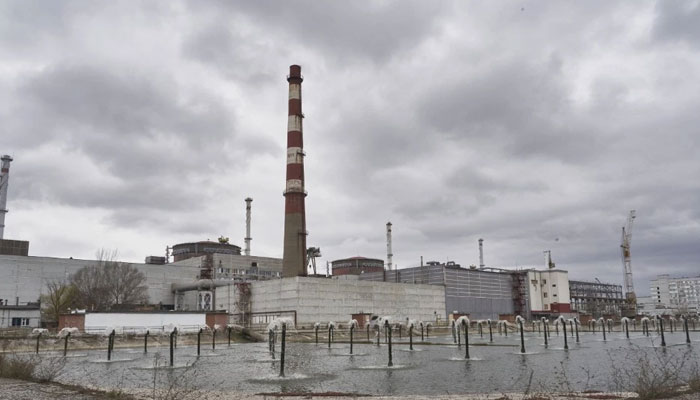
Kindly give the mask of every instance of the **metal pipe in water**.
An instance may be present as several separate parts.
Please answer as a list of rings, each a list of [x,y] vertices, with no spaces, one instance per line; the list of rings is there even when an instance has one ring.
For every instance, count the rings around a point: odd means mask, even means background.
[[[68,332],[64,340],[64,351],[63,355],[65,358],[67,354],[68,342],[69,338],[71,334],[72,333]]]
[[[286,323],[282,323],[281,342],[280,364],[280,377],[284,377],[285,350],[286,350]]]
[[[149,330],[147,330],[144,337],[144,353],[147,353],[148,351],[148,344]]]
[[[392,353],[391,327],[387,320],[385,324],[388,340],[388,353],[389,357],[388,366],[391,367],[393,366]]]
[[[603,336],[604,341],[606,341],[606,325],[604,321],[601,325]]]
[[[108,347],[108,361],[111,360],[111,356],[113,349],[115,337],[115,330],[112,330],[112,331],[109,336]]]
[[[175,338],[177,330],[177,328],[176,328],[171,332],[170,337],[170,367],[173,367],[174,363],[174,352]]]
[[[36,341],[36,354],[40,353],[39,352],[40,340],[42,334],[43,333],[39,332]]]
[[[212,332],[212,350],[215,350],[216,340],[216,329],[213,329]]]
[[[570,327],[572,338],[574,335],[574,329],[573,324],[574,326],[574,322],[573,320],[569,320]]]
[[[200,356],[200,349],[201,339],[202,329],[200,328],[197,335],[197,356]]]
[[[350,328],[350,354],[353,354],[353,339],[354,323],[351,323]]]
[[[457,340],[458,348],[461,348],[461,329],[462,329],[461,325],[457,327]]]
[[[468,334],[468,324],[463,319],[463,323],[465,331],[464,337],[465,339],[465,358],[468,359],[470,358],[469,353]]]
[[[490,342],[493,342],[493,335],[491,321],[488,321],[489,332]]]
[[[524,333],[523,322],[521,318],[519,321],[520,330],[521,342],[521,353],[525,353],[526,352],[525,350]]]
[[[548,345],[548,326],[546,322],[547,321],[542,321],[544,337],[544,346],[547,347]]]

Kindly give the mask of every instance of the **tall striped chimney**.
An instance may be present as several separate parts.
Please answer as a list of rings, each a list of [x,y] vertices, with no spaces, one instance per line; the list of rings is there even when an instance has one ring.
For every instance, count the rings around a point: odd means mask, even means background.
[[[485,266],[484,262],[483,247],[483,243],[484,239],[480,238],[479,240],[478,238],[479,252],[479,266],[480,268],[484,268]]]
[[[386,231],[387,253],[387,270],[391,271],[393,268],[392,257],[393,259],[392,244],[392,224],[391,222],[387,222],[386,227]]]
[[[9,179],[9,172],[10,162],[14,160],[8,155],[3,155],[0,159],[1,163],[0,170],[0,239],[3,239],[4,235],[5,219],[5,214],[9,211],[6,209],[7,199],[7,195]]]
[[[246,256],[250,256],[250,246],[252,238],[251,237],[251,204],[253,199],[249,197],[245,199],[246,205],[246,237],[244,238],[245,244],[245,248],[244,253]]]
[[[286,188],[284,192],[285,200],[285,222],[282,277],[307,276],[306,263],[306,241],[305,200],[306,195],[304,182],[303,143],[301,85],[303,79],[300,65],[291,65],[287,80],[289,84],[288,117],[287,140],[287,155]]]

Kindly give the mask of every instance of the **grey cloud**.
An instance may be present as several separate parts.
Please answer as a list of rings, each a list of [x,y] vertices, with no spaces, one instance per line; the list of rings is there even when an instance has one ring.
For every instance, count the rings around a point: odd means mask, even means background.
[[[486,70],[478,72],[459,82],[447,82],[429,91],[419,109],[423,123],[433,127],[447,137],[471,141],[475,144],[498,143],[511,155],[519,157],[549,157],[574,162],[581,162],[593,156],[597,141],[593,132],[583,132],[586,127],[570,108],[566,86],[558,70],[559,63],[534,64],[520,60],[510,60],[503,65],[491,66]]]
[[[656,3],[656,18],[652,33],[657,38],[664,41],[681,41],[691,46],[700,46],[700,14],[700,3],[696,2],[684,2],[660,1]]]
[[[45,71],[36,77],[28,79],[25,85],[19,88],[18,94],[26,96],[27,103],[37,106],[36,114],[74,128],[93,129],[96,135],[118,134],[133,140],[136,136],[152,137],[162,133],[176,135],[195,148],[204,144],[199,135],[205,134],[209,139],[222,139],[231,134],[233,125],[228,111],[213,99],[198,97],[179,91],[173,82],[159,77],[140,75],[136,73],[119,74],[105,69],[87,66],[58,66]]]
[[[251,34],[246,35],[238,31],[227,21],[217,21],[207,25],[185,39],[182,48],[183,54],[204,64],[213,66],[216,70],[229,79],[259,87],[264,84],[269,84],[279,79],[279,66],[268,61],[273,58],[284,56],[284,50]]]
[[[429,33],[438,27],[440,17],[448,14],[452,7],[449,3],[401,2],[394,1],[375,3],[298,1],[294,2],[281,2],[264,0],[252,2],[244,1],[209,3],[218,5],[214,12],[220,13],[225,9],[233,16],[246,15],[251,23],[260,27],[269,33],[274,31],[282,47],[293,48],[310,45],[316,46],[328,57],[334,58],[341,62],[353,62],[355,58],[384,62],[400,52],[413,47]],[[194,13],[200,10],[202,2],[189,2]]]
[[[628,210],[636,207],[639,215],[633,241],[633,262],[638,286],[653,273],[685,273],[697,268],[698,174],[698,116],[696,31],[697,8],[658,3],[651,46],[640,31],[651,9],[630,3],[588,3],[579,6],[539,3],[524,7],[476,2],[260,2],[112,3],[109,7],[67,2],[40,3],[6,2],[0,5],[0,120],[0,150],[14,154],[8,227],[16,214],[32,224],[33,206],[52,217],[54,208],[103,216],[94,230],[118,228],[138,261],[176,239],[202,239],[242,226],[244,196],[254,196],[254,246],[280,256],[283,205],[286,86],[283,78],[290,63],[304,66],[305,143],[310,243],[321,246],[327,259],[356,255],[384,256],[384,222],[393,221],[395,262],[402,266],[416,265],[419,259],[454,259],[466,266],[477,261],[476,238],[487,239],[487,265],[542,265],[542,250],[552,248],[556,262],[576,276],[621,282],[619,232]],[[76,251],[99,248],[91,228],[77,228],[64,239]],[[44,241],[35,246],[50,256],[65,250]],[[692,45],[662,46],[679,40]]]

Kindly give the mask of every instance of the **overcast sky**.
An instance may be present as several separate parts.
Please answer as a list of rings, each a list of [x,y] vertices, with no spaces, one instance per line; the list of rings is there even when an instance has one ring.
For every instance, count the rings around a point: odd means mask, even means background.
[[[253,197],[252,251],[255,255],[281,257],[286,159],[287,74],[290,63],[302,65],[307,204],[308,245],[321,247],[324,261],[359,255],[386,258],[385,223],[392,221],[394,262],[401,268],[418,265],[421,260],[453,260],[463,265],[478,264],[477,238],[484,238],[486,265],[502,267],[543,266],[543,251],[551,249],[556,266],[570,271],[570,278],[622,283],[620,235],[630,209],[637,209],[632,242],[632,263],[638,295],[648,293],[648,279],[656,274],[697,275],[700,270],[700,2],[540,2],[274,1],[110,2],[0,1],[0,153],[13,155],[5,238],[30,240],[30,255],[91,258],[98,248],[118,249],[123,260],[142,262],[146,255],[163,255],[166,245],[226,236],[242,247],[245,234],[245,197]]]

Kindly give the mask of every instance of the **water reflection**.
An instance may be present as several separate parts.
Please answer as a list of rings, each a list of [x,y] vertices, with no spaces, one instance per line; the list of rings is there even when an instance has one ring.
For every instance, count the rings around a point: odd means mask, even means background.
[[[288,376],[280,380],[278,354],[273,358],[265,343],[243,344],[217,349],[216,357],[194,357],[195,348],[182,346],[176,350],[179,369],[154,368],[154,356],[167,361],[167,348],[150,347],[148,354],[140,354],[131,350],[115,350],[114,359],[133,357],[132,361],[113,363],[90,363],[105,358],[105,351],[89,351],[87,357],[65,359],[66,366],[60,382],[111,388],[152,388],[154,377],[164,384],[175,381],[197,385],[199,389],[248,393],[286,392],[290,393],[325,392],[407,395],[412,394],[435,395],[447,393],[521,391],[531,385],[558,387],[564,380],[575,390],[614,390],[609,378],[616,366],[627,365],[647,353],[652,357],[690,358],[699,361],[699,346],[685,344],[685,333],[667,333],[667,348],[659,348],[656,337],[647,338],[631,331],[629,341],[619,332],[611,332],[607,342],[598,341],[603,336],[580,331],[581,343],[565,351],[560,337],[548,348],[542,346],[542,338],[538,332],[528,334],[529,344],[527,350],[538,354],[519,354],[519,337],[494,335],[494,344],[470,346],[471,360],[464,360],[464,349],[451,344],[451,335],[426,338],[426,344],[420,346],[420,352],[408,352],[408,342],[400,341],[394,344],[394,368],[387,368],[387,347],[355,343],[354,348],[357,355],[349,355],[349,347],[337,342],[332,349],[314,344],[288,342],[285,369]],[[46,353],[45,360],[56,359]]]

